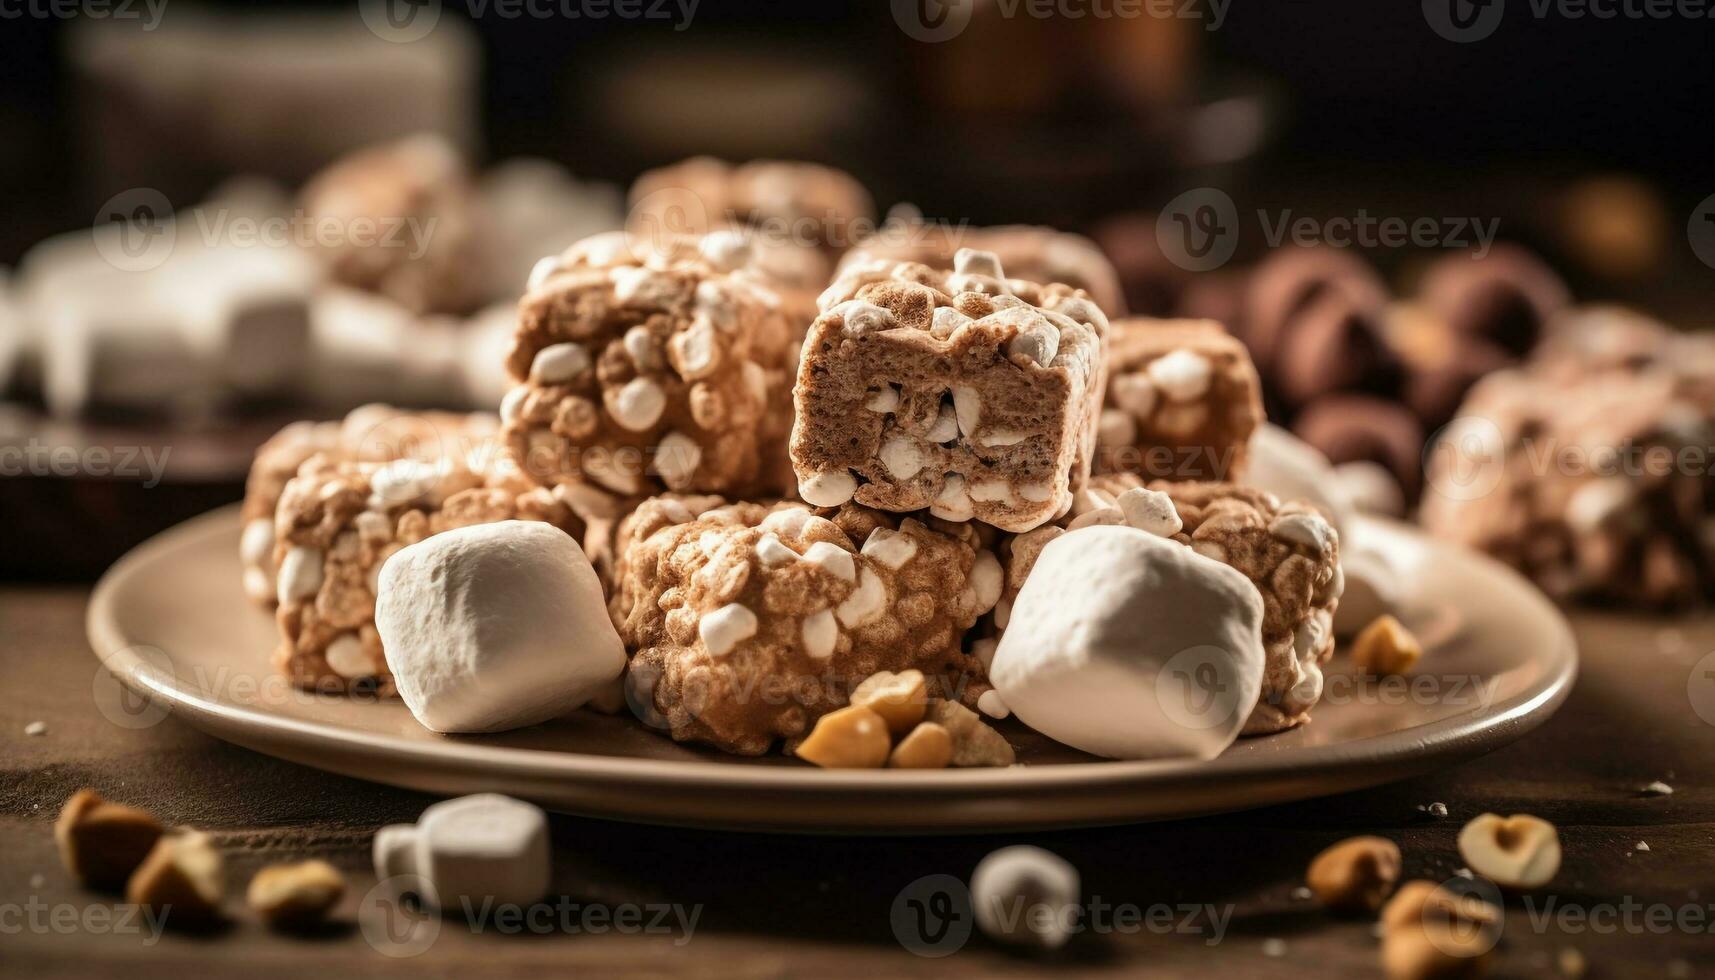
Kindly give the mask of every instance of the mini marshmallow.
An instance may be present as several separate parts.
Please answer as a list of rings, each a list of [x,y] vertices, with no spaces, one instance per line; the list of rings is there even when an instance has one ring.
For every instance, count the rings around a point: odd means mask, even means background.
[[[376,832],[372,846],[375,873],[382,882],[400,888],[418,887],[420,898],[433,907],[448,911],[492,905],[529,906],[545,897],[550,887],[551,851],[546,815],[535,805],[497,794],[478,794],[436,803],[425,810],[415,825],[388,825]]]
[[[915,556],[917,549],[916,541],[909,535],[882,527],[876,527],[862,545],[861,553],[894,570],[901,568]]]
[[[826,659],[834,654],[839,634],[838,624],[832,611],[824,609],[805,618],[802,623],[801,637],[805,653],[815,659]]]
[[[889,386],[877,392],[866,401],[865,406],[871,411],[884,414],[896,411],[900,403],[900,395],[899,390]]]
[[[1383,550],[1360,546],[1342,550],[1339,572],[1342,578],[1340,602],[1335,612],[1333,626],[1336,636],[1353,637],[1383,615],[1399,615],[1404,589],[1404,577],[1395,560]]]
[[[1155,385],[1170,401],[1190,401],[1201,398],[1207,391],[1212,380],[1213,370],[1208,358],[1191,350],[1177,349],[1150,363],[1145,372]]]
[[[659,420],[666,407],[666,394],[660,386],[648,378],[639,376],[616,389],[611,389],[604,393],[605,407],[615,423],[628,430],[638,432],[647,430]]]
[[[856,492],[857,484],[855,478],[846,470],[827,470],[799,480],[799,495],[809,504],[819,507],[837,507],[849,501]]]
[[[550,344],[538,351],[533,360],[529,372],[530,380],[542,384],[564,384],[592,365],[588,351],[580,344],[572,342]]]
[[[1166,493],[1142,487],[1136,487],[1123,492],[1115,499],[1125,523],[1134,528],[1162,537],[1170,537],[1183,529],[1183,523],[1172,500]]]
[[[855,629],[871,622],[884,612],[887,604],[887,591],[885,585],[877,574],[867,567],[859,570],[858,587],[836,608],[835,614],[840,624],[850,629]]]
[[[939,407],[937,417],[926,436],[929,442],[940,444],[954,442],[960,435],[956,412],[953,408],[944,403]]]
[[[971,878],[970,894],[977,926],[990,938],[1003,943],[1053,949],[1063,946],[1073,934],[1078,923],[1081,887],[1079,874],[1071,864],[1044,849],[1018,844],[989,853],[977,866]]]
[[[856,580],[856,567],[851,553],[828,541],[816,541],[802,554],[805,560],[821,567],[837,577],[849,582]]]
[[[382,565],[374,618],[399,694],[418,721],[431,730],[446,733],[505,731],[547,721],[579,707],[615,679],[625,667],[624,648],[606,612],[602,589],[594,570],[575,540],[550,524],[526,521],[505,521],[450,530],[401,549]]]
[[[924,454],[916,439],[906,434],[896,434],[889,437],[882,445],[878,455],[890,475],[897,479],[908,479],[920,472],[925,464]]]
[[[1384,465],[1368,460],[1359,460],[1334,466],[1334,471],[1339,483],[1358,511],[1399,519],[1405,515],[1407,507],[1403,490],[1397,478]]]
[[[1179,543],[1134,528],[1103,525],[1068,532],[1046,545],[1015,601],[990,669],[990,679],[1014,715],[1046,736],[1093,754],[1119,759],[1214,758],[1236,738],[1260,695],[1265,657],[1261,639],[1262,599],[1255,586],[1236,569],[1205,557]]]
[[[303,546],[289,548],[283,557],[277,577],[278,588],[277,601],[282,605],[313,596],[319,591],[324,577],[323,554],[320,550]]]
[[[759,624],[755,613],[747,607],[738,603],[731,603],[703,615],[698,622],[699,635],[709,653],[714,656],[726,656],[740,643],[756,634]]]

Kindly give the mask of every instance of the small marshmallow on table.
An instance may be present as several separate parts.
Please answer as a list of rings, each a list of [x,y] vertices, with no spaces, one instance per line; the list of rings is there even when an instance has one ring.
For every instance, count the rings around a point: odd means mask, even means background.
[[[1119,759],[1214,758],[1236,738],[1260,696],[1265,660],[1261,631],[1264,604],[1258,591],[1241,572],[1173,540],[1122,524],[1099,524],[1070,531],[1046,545],[1017,598],[990,667],[990,679],[1013,714],[1044,735],[1092,754]]]
[[[404,548],[387,560],[380,573],[375,619],[389,667],[401,697],[418,721],[431,730],[444,733],[496,732],[533,725],[568,713],[609,687],[625,667],[624,647],[608,617],[598,576],[576,541],[558,528],[538,522],[504,521],[449,530]]]
[[[425,810],[415,825],[401,824],[382,827],[373,839],[373,859],[377,877],[397,891],[415,891],[424,902],[441,910],[473,910],[486,905],[527,906],[545,897],[550,885],[551,852],[546,815],[537,806],[497,794],[478,794],[436,803]]]

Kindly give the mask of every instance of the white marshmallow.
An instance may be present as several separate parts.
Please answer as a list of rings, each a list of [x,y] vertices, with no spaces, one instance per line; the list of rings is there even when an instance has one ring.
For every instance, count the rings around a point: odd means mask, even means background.
[[[1406,500],[1399,482],[1388,469],[1378,463],[1366,459],[1336,465],[1334,469],[1338,481],[1358,511],[1396,518],[1403,517],[1406,512]]]
[[[896,433],[888,438],[882,445],[879,451],[879,457],[889,475],[898,480],[907,480],[919,473],[925,465],[924,455],[916,439],[908,435]]]
[[[937,307],[932,315],[931,334],[939,339],[945,339],[959,328],[974,322],[972,318],[953,307]]]
[[[648,328],[641,324],[628,329],[622,339],[622,345],[635,366],[639,370],[650,370],[658,365],[658,357]]]
[[[899,390],[889,385],[874,393],[865,403],[865,407],[871,411],[884,414],[894,412],[898,407],[901,400]]]
[[[674,334],[669,341],[669,350],[675,369],[684,379],[694,381],[711,375],[720,362],[722,353],[715,327],[707,318],[697,317],[684,331]]]
[[[987,549],[979,549],[976,554],[970,574],[969,585],[977,599],[979,612],[986,612],[996,607],[1003,590],[1004,573],[995,555]]]
[[[781,542],[778,536],[772,532],[764,534],[757,542],[756,551],[758,558],[764,566],[775,567],[789,564],[800,559],[799,554]]]
[[[574,341],[549,345],[539,350],[533,359],[529,374],[531,380],[541,384],[564,384],[589,367],[591,362],[587,349]]]
[[[959,428],[955,410],[946,403],[942,403],[937,410],[937,416],[926,436],[929,442],[941,444],[952,442],[959,437]]]
[[[1150,363],[1146,369],[1147,376],[1170,401],[1191,401],[1202,397],[1207,391],[1211,383],[1213,371],[1212,366],[1206,357],[1193,351],[1182,349],[1177,349]]]
[[[948,474],[945,479],[942,489],[930,506],[930,511],[933,516],[956,522],[970,521],[974,515],[972,499],[963,476],[959,474]]]
[[[955,419],[958,430],[963,435],[968,437],[974,434],[981,422],[982,408],[982,400],[980,392],[974,387],[959,385],[952,388],[952,395],[955,408]]]
[[[803,554],[803,559],[821,567],[842,580],[850,582],[856,580],[856,566],[851,553],[828,541],[816,541]]]
[[[867,333],[890,329],[897,325],[892,312],[885,308],[859,300],[849,300],[839,304],[827,312],[831,315],[837,315],[843,318],[842,331],[849,336],[857,336]]]
[[[1138,419],[1149,419],[1159,400],[1157,388],[1147,375],[1128,374],[1115,377],[1110,384],[1110,391],[1115,401],[1124,412]],[[1120,442],[1131,443],[1131,439],[1120,440]]]
[[[979,696],[977,706],[982,713],[992,718],[1003,719],[1009,716],[1010,711],[1000,694],[994,690],[989,690]]]
[[[1261,639],[1262,597],[1241,572],[1170,540],[1128,527],[1096,526],[1068,532],[1046,546],[1016,599],[990,671],[990,680],[1019,719],[1047,736],[1092,754],[1121,759],[1216,756],[1235,739],[1258,699],[1265,660]]]
[[[275,531],[273,519],[267,517],[257,517],[246,523],[241,536],[240,549],[242,563],[248,566],[262,566],[270,560],[275,544]]]
[[[325,658],[330,668],[343,678],[354,679],[373,676],[376,671],[358,636],[349,632],[340,635],[329,644],[325,652]]]
[[[901,568],[914,557],[918,549],[915,540],[909,535],[882,527],[877,527],[871,533],[862,546],[861,553],[894,570]]]
[[[700,465],[702,457],[702,446],[692,438],[673,430],[662,437],[656,451],[654,462],[656,471],[670,487],[682,486],[688,483]]]
[[[289,549],[284,556],[277,577],[278,588],[277,601],[282,605],[314,596],[319,591],[324,577],[323,554],[320,550],[304,546],[296,546]]]
[[[857,587],[834,611],[841,625],[853,630],[875,620],[885,609],[887,604],[887,593],[885,585],[877,574],[867,567],[859,570],[859,579]]]
[[[420,723],[436,732],[491,732],[523,727],[558,717],[582,705],[619,675],[625,664],[624,648],[606,612],[601,585],[577,541],[555,527],[541,522],[506,521],[450,530],[401,549],[383,564],[374,617],[399,694]]]
[[[630,431],[639,432],[649,429],[659,420],[666,407],[666,394],[658,384],[646,377],[638,376],[617,389],[611,389],[605,393],[604,401],[609,414],[617,424]]]
[[[1252,452],[1245,482],[1249,485],[1272,493],[1281,500],[1300,500],[1313,504],[1331,524],[1342,540],[1349,537],[1348,531],[1356,510],[1326,456],[1286,430],[1265,422],[1259,427],[1252,440]]]
[[[855,478],[847,470],[827,470],[799,480],[799,494],[806,502],[818,507],[837,507],[852,499],[857,486]]]
[[[389,825],[378,830],[372,845],[376,876],[384,883],[420,888],[419,897],[432,906],[449,911],[493,905],[530,906],[547,895],[551,878],[551,847],[545,814],[532,804],[496,794],[479,794],[441,802],[426,808],[416,825]]]
[[[747,607],[739,603],[731,603],[703,615],[698,622],[699,635],[709,653],[714,656],[726,656],[740,643],[756,634],[759,625],[756,615]]]
[[[1044,849],[1018,844],[989,853],[977,866],[971,878],[970,894],[977,926],[990,938],[1003,943],[1052,949],[1061,947],[1072,937],[1079,923],[1081,881],[1075,867]]]
[[[1166,493],[1137,486],[1122,492],[1116,501],[1125,523],[1134,528],[1162,537],[1170,537],[1183,529],[1183,523],[1171,498]]]
[[[838,625],[832,611],[824,609],[805,618],[801,627],[802,642],[806,654],[815,659],[826,659],[834,653],[838,638]]]

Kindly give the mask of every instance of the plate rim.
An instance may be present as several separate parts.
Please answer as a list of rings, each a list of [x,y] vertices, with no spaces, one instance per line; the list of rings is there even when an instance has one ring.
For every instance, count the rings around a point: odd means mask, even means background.
[[[1129,783],[1190,785],[1278,777],[1288,772],[1351,773],[1398,764],[1402,778],[1446,757],[1469,758],[1500,747],[1541,726],[1567,698],[1579,672],[1576,640],[1564,614],[1513,570],[1487,556],[1431,538],[1411,525],[1364,516],[1358,522],[1426,541],[1432,549],[1451,548],[1514,581],[1552,624],[1555,641],[1538,654],[1547,667],[1541,680],[1484,711],[1481,707],[1409,728],[1327,744],[1292,748],[1290,768],[1268,755],[1220,756],[1212,760],[1093,761],[999,768],[922,771],[876,770],[824,770],[805,767],[749,766],[722,761],[654,759],[487,745],[450,736],[427,742],[285,717],[262,709],[222,702],[184,684],[160,683],[133,652],[115,616],[116,595],[154,561],[203,537],[223,533],[236,521],[241,505],[232,503],[176,525],[135,546],[104,573],[91,592],[85,619],[87,638],[97,659],[120,683],[138,693],[166,699],[173,714],[183,710],[198,727],[226,741],[240,741],[228,733],[254,727],[276,738],[286,736],[333,744],[379,760],[427,764],[435,769],[502,770],[532,779],[620,779],[634,789],[682,790],[714,787],[735,792],[799,792],[848,795],[973,796],[1075,786],[1081,790],[1108,789]],[[1355,745],[1409,734],[1410,751],[1353,752]]]

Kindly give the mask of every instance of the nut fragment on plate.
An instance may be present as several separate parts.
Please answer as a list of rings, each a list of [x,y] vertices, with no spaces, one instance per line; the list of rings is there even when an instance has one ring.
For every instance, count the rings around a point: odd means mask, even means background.
[[[927,510],[947,521],[981,521],[1011,531],[1026,531],[1063,514],[1090,471],[1106,349],[1107,317],[1084,293],[1066,286],[1007,279],[994,254],[961,249],[950,273],[922,265],[881,260],[849,266],[819,299],[823,313],[810,328],[799,366],[790,454],[802,498],[820,507],[852,502],[894,512]]]
[[[880,671],[920,670],[930,693],[956,691],[973,703],[989,688],[980,661],[961,650],[961,637],[997,601],[1001,586],[999,564],[972,526],[888,515],[853,505],[816,511],[797,504],[744,503],[693,510],[683,499],[657,498],[646,501],[623,523],[615,596],[608,608],[632,657],[627,680],[633,709],[677,739],[704,742],[737,754],[762,754],[780,739],[790,743],[808,733],[818,716],[848,705],[853,688]]]
[[[333,692],[371,691],[390,695],[394,685],[373,619],[382,564],[400,549],[446,530],[509,520],[544,521],[577,538],[585,532],[585,523],[561,494],[536,485],[489,446],[429,462],[408,457],[381,464],[313,456],[284,488],[275,519],[279,606],[276,616],[282,639],[273,659],[275,669],[299,686]]]
[[[298,863],[272,865],[259,870],[247,888],[247,904],[268,925],[279,929],[302,930],[320,923],[345,892],[345,877],[327,861],[311,860]]]
[[[936,700],[929,705],[926,720],[946,729],[951,739],[951,753],[950,764],[956,767],[1003,767],[1013,765],[1016,760],[1015,751],[1002,735],[983,721],[980,716],[959,702]]]
[[[881,716],[894,736],[904,735],[922,720],[927,704],[927,688],[922,671],[912,669],[896,673],[881,671],[862,682],[851,694],[851,704],[869,708]]]
[[[819,718],[810,734],[798,746],[794,754],[822,768],[880,768],[887,762],[891,746],[886,721],[869,707],[853,705],[823,715]]]
[[[79,789],[68,799],[55,823],[54,837],[62,862],[67,870],[87,886],[108,889],[119,889],[148,855],[164,831],[161,824],[148,812],[104,800],[94,789]]]
[[[1422,645],[1415,636],[1392,615],[1382,615],[1359,633],[1353,644],[1352,653],[1354,664],[1359,670],[1374,676],[1402,676],[1410,672],[1423,655]]]
[[[1507,817],[1485,812],[1471,821],[1462,830],[1458,839],[1458,850],[1472,870],[1506,888],[1531,889],[1547,884],[1558,871],[1562,855],[1557,829],[1552,823],[1532,815],[1520,814]]]
[[[517,384],[500,408],[506,442],[526,473],[546,486],[568,481],[597,484],[615,493],[783,491],[768,484],[783,473],[768,461],[783,452],[794,351],[778,295],[747,272],[743,254],[713,254],[702,246],[716,238],[662,241],[659,249],[611,245],[611,236],[595,236],[540,264],[520,305],[518,328],[506,367]]]
[[[1346,913],[1374,913],[1380,910],[1399,878],[1402,860],[1398,846],[1386,838],[1371,836],[1360,836],[1341,841],[1318,854],[1308,867],[1307,883],[1320,903],[1331,911]]]
[[[220,918],[220,906],[224,896],[224,861],[207,835],[196,831],[181,831],[161,837],[130,878],[126,890],[126,901],[155,910],[175,925],[195,928],[211,924]]]
[[[946,728],[934,722],[921,722],[899,741],[888,758],[887,766],[891,768],[926,769],[940,769],[951,764],[953,752],[952,736]]]

